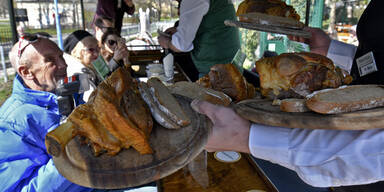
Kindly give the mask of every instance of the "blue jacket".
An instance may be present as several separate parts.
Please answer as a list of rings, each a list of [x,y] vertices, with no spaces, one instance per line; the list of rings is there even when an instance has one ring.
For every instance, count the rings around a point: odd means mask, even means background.
[[[55,191],[74,191],[78,192],[87,191],[91,191],[92,189],[82,187],[72,183],[59,174],[53,163],[52,158],[47,154],[44,142],[46,134],[58,126],[60,121],[60,116],[58,112],[57,97],[53,93],[32,90],[23,86],[22,79],[17,75],[14,81],[12,94],[0,108],[0,191],[42,191],[46,192]]]

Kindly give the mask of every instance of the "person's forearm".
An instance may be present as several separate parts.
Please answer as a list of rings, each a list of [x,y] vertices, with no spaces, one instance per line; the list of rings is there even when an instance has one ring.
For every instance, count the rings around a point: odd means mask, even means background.
[[[166,49],[170,49],[175,52],[182,52],[182,51],[175,47],[172,43],[172,42],[171,38],[164,36],[160,35],[158,39],[160,46]]]
[[[84,187],[79,186],[69,181],[62,176],[58,172],[56,168],[53,163],[53,159],[50,159],[47,163],[46,165],[40,167],[38,171],[36,176],[31,179],[28,184],[23,187],[23,190],[30,191],[71,191],[75,192],[80,191],[91,191],[91,189],[88,189]]]
[[[260,125],[254,124],[251,129],[250,138],[250,146],[251,154],[255,157],[268,160],[293,170],[297,173],[302,180],[311,185],[318,187],[325,187],[347,185],[352,185],[372,183],[384,179],[384,171],[380,163],[384,161],[384,151],[382,147],[377,146],[384,146],[384,130],[380,129],[361,131],[318,130],[302,129],[293,129]]]

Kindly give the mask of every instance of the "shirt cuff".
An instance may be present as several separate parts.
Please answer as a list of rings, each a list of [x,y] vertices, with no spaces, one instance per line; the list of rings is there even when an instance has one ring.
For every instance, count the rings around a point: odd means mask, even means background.
[[[331,42],[328,50],[327,57],[331,59],[334,63],[337,66],[349,72],[351,71],[351,68],[353,63],[354,57],[356,50],[356,46],[339,41],[335,40],[331,40]]]
[[[182,36],[181,38],[178,32],[177,32],[172,35],[172,38],[171,42],[173,46],[182,52],[188,52],[194,49],[193,44],[187,44],[184,42]]]
[[[258,124],[252,124],[251,126],[249,140],[249,147],[251,154],[257,158],[268,160],[274,163],[277,163],[289,168],[291,167],[289,164],[289,152],[288,150],[289,146],[288,137],[291,129],[287,128],[267,126]]]

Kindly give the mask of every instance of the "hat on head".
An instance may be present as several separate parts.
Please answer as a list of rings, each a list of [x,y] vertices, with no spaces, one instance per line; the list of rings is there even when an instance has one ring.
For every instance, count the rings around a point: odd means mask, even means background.
[[[93,36],[90,33],[84,30],[77,30],[70,34],[64,41],[64,52],[71,54],[72,50],[76,47],[77,43],[79,42],[86,37],[91,36]]]

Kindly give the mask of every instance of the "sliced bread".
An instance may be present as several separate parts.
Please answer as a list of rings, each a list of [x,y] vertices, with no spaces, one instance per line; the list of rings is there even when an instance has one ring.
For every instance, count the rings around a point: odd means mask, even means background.
[[[148,85],[152,94],[154,100],[158,105],[161,111],[162,111],[168,115],[168,117],[179,125],[181,126],[185,126],[190,125],[191,121],[187,115],[185,113],[176,99],[171,93],[167,87],[157,78],[152,78],[147,81]]]
[[[319,91],[314,93],[309,96],[306,102],[306,106],[311,110],[319,113],[326,114],[334,114],[354,111],[379,107],[384,105],[384,87],[379,85],[354,85],[350,86],[346,86],[335,89],[330,89]]]
[[[177,129],[181,127],[181,126],[171,120],[164,112],[160,110],[158,106],[155,102],[147,84],[143,82],[140,82],[139,85],[139,91],[143,99],[147,104],[150,110],[152,115],[156,121],[158,123],[164,127],[166,128],[173,129]]]
[[[206,88],[196,83],[184,81],[181,81],[176,83],[169,87],[171,92],[174,94],[178,94],[192,99],[199,99],[207,101],[212,103],[215,104],[227,106],[232,102],[231,98],[222,92],[218,91],[208,88]]]
[[[281,100],[280,106],[280,110],[286,112],[307,112],[311,110],[307,108],[305,103],[306,101],[305,99],[289,98],[287,99]]]

